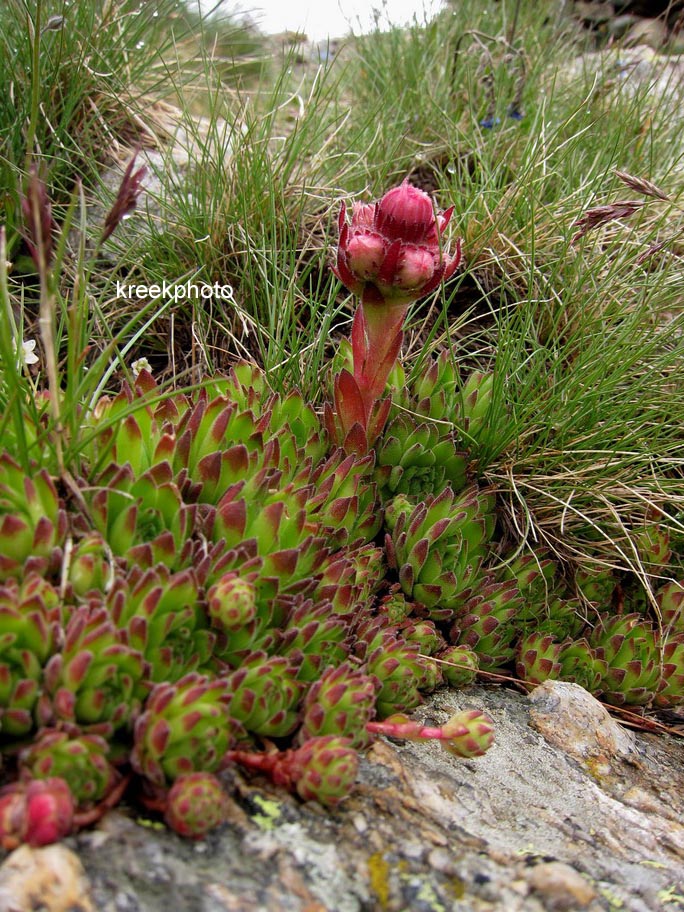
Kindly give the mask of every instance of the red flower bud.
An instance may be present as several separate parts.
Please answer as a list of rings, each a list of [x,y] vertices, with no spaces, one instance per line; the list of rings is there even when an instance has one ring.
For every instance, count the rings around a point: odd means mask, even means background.
[[[403,307],[434,290],[441,281],[450,277],[461,261],[460,241],[453,257],[441,247],[440,239],[453,214],[453,207],[443,213],[435,214],[431,197],[406,182],[391,190],[376,204],[354,204],[350,225],[346,221],[346,210],[343,206],[340,218],[340,236],[335,274],[352,292],[360,296],[364,305],[398,305]]]
[[[390,190],[376,205],[375,226],[388,239],[416,243],[437,241],[437,234],[432,202],[428,194],[404,181],[401,185]]]
[[[74,800],[66,781],[57,777],[41,780],[33,780],[28,783],[26,794],[26,833],[24,841],[33,846],[42,846],[58,841],[68,835],[72,830],[74,810]]]
[[[58,841],[69,834],[73,828],[74,800],[66,781],[57,777],[13,783],[0,791],[0,844],[5,848],[11,850],[23,842],[33,846],[42,846]]]

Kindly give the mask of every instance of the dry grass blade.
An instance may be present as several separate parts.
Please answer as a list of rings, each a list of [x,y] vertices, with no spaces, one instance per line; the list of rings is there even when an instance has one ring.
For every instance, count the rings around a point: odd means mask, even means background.
[[[575,243],[591,231],[611,221],[630,217],[642,208],[644,204],[642,200],[626,200],[607,205],[595,207],[586,211],[587,212],[572,225],[579,229],[571,240],[571,244]]]
[[[670,197],[654,183],[644,178],[637,177],[616,169],[615,174],[626,186],[638,193],[665,201],[670,201]]]

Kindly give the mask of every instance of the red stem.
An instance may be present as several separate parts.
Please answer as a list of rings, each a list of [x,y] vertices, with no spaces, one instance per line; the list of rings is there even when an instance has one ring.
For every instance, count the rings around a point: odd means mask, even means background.
[[[425,740],[432,739],[443,740],[467,733],[467,728],[463,726],[463,732],[455,731],[450,731],[447,737],[444,732],[443,727],[435,727],[423,726],[419,723],[410,721],[399,723],[387,722],[370,722],[366,724],[366,730],[372,734],[380,734],[390,737],[411,740]]]
[[[122,797],[131,779],[131,773],[124,776],[96,806],[86,811],[76,813],[73,818],[74,828],[80,828],[90,825],[103,817],[106,812],[118,804]]]
[[[366,413],[367,423],[377,400],[382,396],[389,374],[394,366],[403,335],[402,326],[408,307],[404,306],[360,305],[355,314],[352,332],[352,344],[354,364],[354,376],[361,394]]]

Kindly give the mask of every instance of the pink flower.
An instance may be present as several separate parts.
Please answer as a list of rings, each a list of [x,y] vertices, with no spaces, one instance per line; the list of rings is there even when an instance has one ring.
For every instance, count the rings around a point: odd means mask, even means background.
[[[340,233],[335,273],[351,292],[359,296],[363,305],[406,305],[429,293],[453,274],[461,261],[461,248],[458,240],[455,254],[451,257],[441,244],[441,239],[453,213],[453,206],[443,213],[435,214],[429,195],[405,181],[401,185],[392,189],[375,204],[353,204],[351,224],[346,221],[346,208],[343,204],[339,219]]]

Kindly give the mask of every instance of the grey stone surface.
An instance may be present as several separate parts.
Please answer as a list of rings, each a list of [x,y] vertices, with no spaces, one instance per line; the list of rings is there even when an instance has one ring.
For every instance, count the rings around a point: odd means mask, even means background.
[[[65,846],[84,867],[90,885],[87,897],[97,912],[327,912],[572,912],[576,911],[679,912],[684,909],[684,742],[673,738],[624,730],[592,696],[575,685],[549,681],[529,697],[509,689],[481,687],[436,693],[417,714],[424,722],[442,724],[454,711],[472,706],[488,711],[496,722],[496,744],[482,759],[456,760],[434,743],[392,743],[380,738],[363,759],[356,792],[335,812],[301,802],[261,780],[228,775],[234,798],[231,821],[203,842],[183,841],[152,820],[138,820],[126,807],[108,815],[97,828],[66,840]]]

